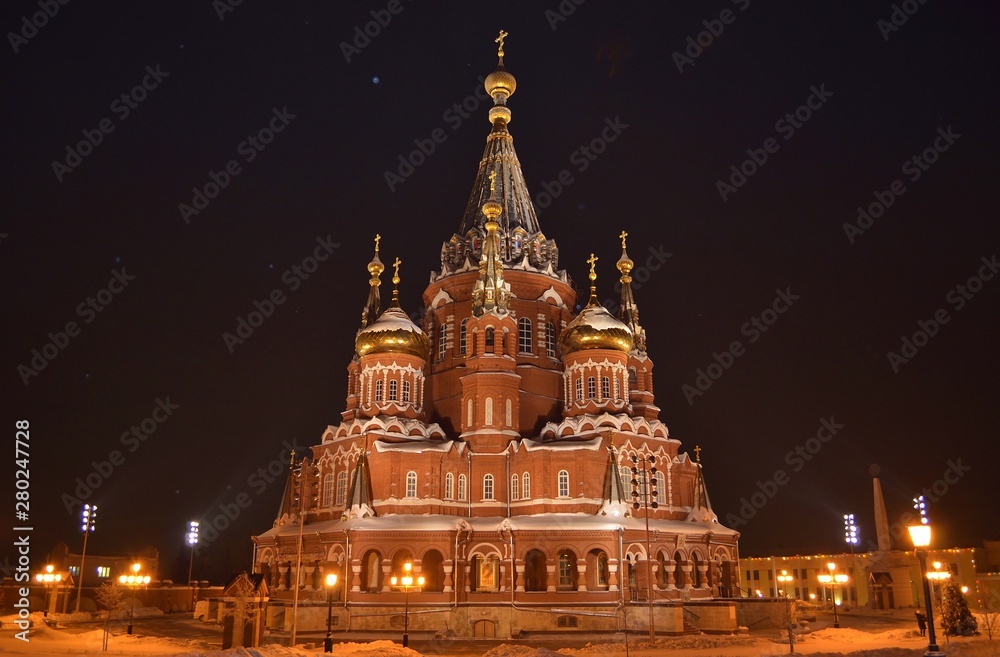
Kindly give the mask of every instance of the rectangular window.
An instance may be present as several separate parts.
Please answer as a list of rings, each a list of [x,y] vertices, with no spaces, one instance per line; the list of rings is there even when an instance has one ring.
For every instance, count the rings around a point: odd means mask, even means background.
[[[522,318],[518,320],[519,353],[523,353],[528,354],[532,353],[532,348],[531,321],[527,318]]]
[[[110,567],[106,566],[98,566],[96,570],[99,578],[106,578],[110,577]]]
[[[552,323],[546,323],[546,355],[551,358],[556,358],[555,337],[555,330]]]
[[[463,474],[459,476],[458,483],[458,499],[462,501],[466,501],[467,489],[467,482],[466,475]]]
[[[587,382],[587,390],[588,398],[592,399],[596,397],[596,381],[595,377],[588,377]]]

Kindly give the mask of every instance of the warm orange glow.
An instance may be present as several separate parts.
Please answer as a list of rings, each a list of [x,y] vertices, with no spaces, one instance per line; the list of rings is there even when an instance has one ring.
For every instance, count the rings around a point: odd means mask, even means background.
[[[331,573],[326,575],[325,582],[326,586],[331,588],[335,587],[337,582],[338,577],[336,573]]]
[[[931,541],[931,529],[929,525],[912,525],[907,528],[909,532],[912,542],[915,548],[925,548],[929,546]]]

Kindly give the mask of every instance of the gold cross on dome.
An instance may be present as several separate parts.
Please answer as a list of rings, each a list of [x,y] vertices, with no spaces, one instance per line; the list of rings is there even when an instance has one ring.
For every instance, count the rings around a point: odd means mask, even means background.
[[[623,230],[619,236],[621,240],[622,244],[622,249],[625,250],[626,246],[626,238],[629,234],[627,232]]]
[[[499,32],[499,37],[494,41],[499,44],[498,51],[498,56],[502,58],[504,56],[504,52],[503,48],[504,44],[504,39],[508,36],[507,32],[501,29]]]
[[[598,259],[592,252],[589,257],[586,261],[590,266],[590,271],[589,276],[591,280],[596,280],[596,275],[595,266]]]
[[[693,451],[694,451],[696,458],[696,462],[700,464],[700,454],[701,450],[700,446],[696,445]]]
[[[488,177],[490,181],[490,190],[491,194],[495,192],[495,181],[497,174],[495,170],[492,170]]]
[[[397,257],[393,263],[394,270],[393,283],[398,284],[400,279],[399,278],[399,268],[401,264],[401,260]]]
[[[381,239],[381,235],[377,233],[374,239],[375,245],[375,251],[378,252],[379,250],[379,244]]]

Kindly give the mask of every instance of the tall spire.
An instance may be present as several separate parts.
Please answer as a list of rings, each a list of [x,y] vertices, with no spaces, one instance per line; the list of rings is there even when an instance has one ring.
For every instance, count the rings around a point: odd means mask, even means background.
[[[711,503],[708,495],[702,466],[700,458],[701,448],[697,444],[694,449],[695,457],[696,477],[694,494],[688,519],[698,522],[718,522],[718,517],[712,509]]]
[[[504,39],[509,35],[501,29],[500,34],[495,40],[498,44],[498,68],[484,79],[484,87],[495,103],[489,112],[489,120],[493,128],[488,137],[486,146],[458,234],[465,237],[472,228],[482,227],[482,216],[480,212],[483,204],[489,197],[489,174],[496,171],[497,201],[502,205],[503,213],[499,229],[504,235],[508,235],[516,228],[521,227],[527,237],[541,231],[507,125],[511,122],[511,113],[506,104],[508,99],[516,90],[516,79],[504,67]],[[504,257],[508,262],[512,258]]]
[[[381,235],[377,234],[374,239],[375,243],[375,249],[374,256],[367,267],[369,273],[371,274],[369,295],[362,313],[362,322],[361,329],[365,328],[374,322],[378,317],[380,310],[380,300],[379,287],[381,283],[380,276],[384,269],[384,265],[379,258],[379,243],[381,239]]]
[[[473,315],[480,316],[487,312],[492,312],[501,315],[508,313],[509,289],[503,278],[503,264],[499,251],[499,237],[497,233],[499,226],[497,219],[504,210],[496,198],[495,182],[497,175],[494,170],[489,176],[491,197],[482,205],[482,212],[486,219],[484,226],[487,232],[483,247],[479,268],[479,276],[473,290]]]
[[[356,465],[347,499],[347,506],[344,516],[348,518],[367,517],[375,516],[376,514],[372,505],[372,488],[366,454],[362,452],[359,457]]]
[[[617,466],[614,449],[609,449],[604,488],[604,501],[600,514],[624,517],[628,514],[629,505]]]
[[[616,265],[621,274],[620,280],[621,284],[621,299],[617,317],[630,328],[634,336],[634,349],[640,353],[644,353],[646,349],[646,335],[639,322],[639,312],[632,293],[631,284],[632,279],[630,274],[634,266],[634,262],[629,258],[626,248],[626,240],[628,233],[623,230],[620,234],[622,249],[622,254]]]

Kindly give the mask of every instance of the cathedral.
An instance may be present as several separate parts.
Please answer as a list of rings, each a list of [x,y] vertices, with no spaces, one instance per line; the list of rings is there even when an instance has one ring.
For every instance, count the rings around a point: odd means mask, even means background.
[[[625,231],[616,267],[622,293],[617,317],[597,302],[598,259],[589,257],[589,300],[577,314],[576,291],[566,271],[559,268],[559,249],[540,227],[508,128],[516,80],[504,67],[501,32],[498,68],[484,80],[492,100],[486,146],[459,229],[442,243],[440,267],[423,293],[422,326],[410,319],[416,302],[399,298],[400,259],[391,264],[393,290],[386,305],[381,288],[385,268],[376,235],[366,298],[348,372],[347,398],[339,423],[326,429],[308,457],[293,461],[283,504],[273,527],[255,537],[254,569],[268,581],[267,627],[281,631],[325,630],[329,612],[334,631],[409,630],[484,637],[507,637],[535,631],[636,631],[678,634],[691,629],[732,633],[736,628],[734,606],[727,598],[739,594],[737,532],[721,525],[711,507],[697,447],[693,458],[669,432],[654,401],[653,367],[632,289]],[[412,587],[398,585],[405,573],[414,577]],[[337,583],[327,591],[327,574],[337,574]]]

